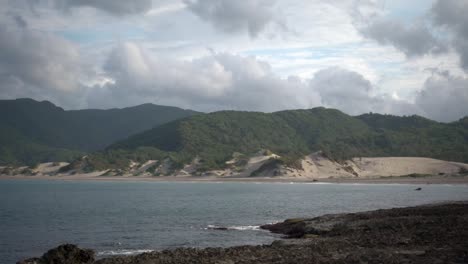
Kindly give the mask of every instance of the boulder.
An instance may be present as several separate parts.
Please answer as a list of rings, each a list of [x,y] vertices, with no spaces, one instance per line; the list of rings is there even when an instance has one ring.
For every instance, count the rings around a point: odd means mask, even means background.
[[[81,249],[75,245],[71,244],[64,244],[52,249],[45,253],[42,257],[38,258],[32,258],[17,262],[17,264],[90,264],[94,262],[95,258],[95,254],[93,250],[85,249]]]

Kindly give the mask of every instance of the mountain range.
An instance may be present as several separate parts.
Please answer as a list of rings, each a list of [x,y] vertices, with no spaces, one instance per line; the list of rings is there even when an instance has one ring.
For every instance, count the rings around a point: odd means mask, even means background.
[[[178,163],[187,164],[196,157],[200,158],[207,168],[220,168],[237,153],[250,155],[261,150],[268,150],[281,156],[284,162],[292,164],[299,158],[316,151],[321,151],[328,157],[334,160],[345,160],[355,157],[387,157],[391,156],[412,157],[428,157],[446,160],[464,162],[468,162],[468,117],[452,123],[440,123],[418,116],[398,116],[375,114],[366,114],[354,117],[335,110],[320,107],[306,110],[291,110],[272,113],[224,111],[190,117],[186,119],[173,121],[115,143],[108,148],[109,152],[120,150],[132,151],[142,147],[152,147],[165,153],[172,153],[171,157]]]
[[[395,116],[370,113],[358,116],[350,116],[337,110],[322,107],[304,110],[290,110],[271,113],[232,111],[223,111],[205,114],[185,109],[147,104],[123,109],[66,111],[48,102],[39,102],[29,99],[0,101],[0,164],[29,164],[38,162],[75,159],[74,166],[83,166],[81,157],[86,153],[87,170],[126,167],[133,161],[158,160],[170,160],[172,166],[181,168],[197,159],[202,170],[221,168],[235,156],[249,156],[260,151],[267,151],[280,155],[281,161],[292,166],[301,157],[320,150],[327,158],[338,161],[358,157],[427,157],[468,163],[468,117],[452,123],[440,123],[418,116]]]
[[[40,102],[30,99],[18,99],[14,100],[0,100],[0,164],[32,164],[40,162],[61,160],[66,161],[71,160],[86,153],[101,150],[113,143],[161,124],[181,118],[197,114],[199,112],[172,107],[147,104],[127,108],[103,110],[92,109],[67,111],[47,101]]]

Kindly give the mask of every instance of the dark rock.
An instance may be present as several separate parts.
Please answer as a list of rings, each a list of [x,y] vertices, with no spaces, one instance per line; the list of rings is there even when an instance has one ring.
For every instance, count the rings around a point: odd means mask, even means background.
[[[65,244],[50,250],[46,253],[40,258],[32,258],[17,262],[17,264],[91,264],[95,262],[94,256],[95,254],[93,250],[85,249],[80,249],[75,245],[69,244]]]
[[[212,230],[218,230],[225,231],[230,229],[226,227],[221,227],[216,226],[212,227],[207,227],[207,229]]]
[[[305,226],[303,219],[289,219],[285,221],[280,223],[264,225],[260,226],[261,229],[269,230],[270,232],[282,234],[286,235],[286,237],[291,238],[301,238],[306,233]]]

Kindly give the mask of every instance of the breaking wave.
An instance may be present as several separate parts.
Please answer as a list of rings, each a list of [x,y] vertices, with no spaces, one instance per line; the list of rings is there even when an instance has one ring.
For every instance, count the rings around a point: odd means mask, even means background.
[[[213,225],[209,225],[205,228],[203,229],[208,230],[228,230],[247,231],[256,231],[261,230],[259,226],[247,225],[249,226],[221,226]]]
[[[137,249],[133,250],[127,249],[121,249],[117,250],[112,250],[102,251],[97,253],[98,256],[107,256],[126,255],[135,255],[137,254],[146,253],[154,251],[155,250],[145,249]]]

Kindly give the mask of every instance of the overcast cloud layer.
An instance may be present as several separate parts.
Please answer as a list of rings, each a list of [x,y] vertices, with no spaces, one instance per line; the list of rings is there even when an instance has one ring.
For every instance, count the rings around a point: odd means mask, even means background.
[[[264,111],[272,111],[322,106],[336,108],[353,115],[372,112],[406,115],[416,114],[440,121],[454,121],[468,114],[468,1],[450,0],[426,1],[372,1],[342,0],[330,1],[308,0],[275,1],[255,0],[238,1],[218,0],[143,0],[133,1],[43,0],[39,1],[17,0],[0,1],[0,99],[29,97],[40,100],[49,100],[67,109],[124,107],[144,103],[171,105],[203,111],[214,111],[226,109]]]

